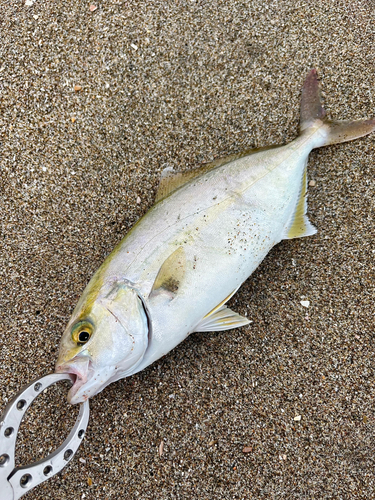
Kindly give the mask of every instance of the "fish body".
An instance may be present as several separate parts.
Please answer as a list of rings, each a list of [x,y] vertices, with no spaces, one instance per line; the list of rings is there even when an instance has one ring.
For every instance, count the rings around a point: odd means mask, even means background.
[[[311,138],[295,141],[290,145],[253,154],[242,158],[203,174],[156,204],[120,244],[105,270],[105,279],[112,281],[124,279],[131,283],[145,299],[152,319],[152,333],[153,349],[148,351],[137,371],[143,368],[170,350],[195,330],[204,317],[242,284],[257,267],[273,246],[287,236],[288,221],[296,206],[307,156],[311,148]],[[171,301],[167,293],[148,299],[157,275],[164,262],[179,248],[183,248],[186,260],[184,277],[175,298]]]
[[[68,396],[70,403],[77,403],[93,396],[111,382],[136,373],[167,353],[194,331],[218,331],[248,324],[248,320],[227,308],[225,303],[258,266],[273,246],[283,239],[313,235],[316,231],[306,216],[307,159],[310,151],[317,147],[348,140],[365,135],[375,129],[375,120],[329,123],[324,118],[325,113],[320,103],[318,82],[314,69],[304,84],[301,108],[301,134],[289,144],[231,156],[187,173],[177,173],[166,168],[161,179],[157,203],[138,222],[105,260],[85,289],[62,338],[56,371],[74,373],[78,376]]]

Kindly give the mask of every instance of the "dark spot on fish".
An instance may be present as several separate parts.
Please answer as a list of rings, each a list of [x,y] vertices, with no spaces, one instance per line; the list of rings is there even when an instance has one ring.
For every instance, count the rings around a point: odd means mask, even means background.
[[[179,287],[179,281],[172,277],[171,277],[166,281],[164,282],[162,288],[163,288],[173,293],[176,293]]]

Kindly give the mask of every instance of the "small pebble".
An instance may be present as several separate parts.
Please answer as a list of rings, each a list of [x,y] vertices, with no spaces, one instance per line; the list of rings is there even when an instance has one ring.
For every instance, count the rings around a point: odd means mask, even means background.
[[[301,415],[297,415],[299,416],[295,416],[293,420],[296,421],[301,421],[301,417],[302,419]]]
[[[75,85],[74,87],[74,91],[78,92],[79,91],[83,88],[82,87],[81,85]]]
[[[248,447],[244,447],[242,451],[244,452],[242,453],[248,453],[252,451],[252,447],[250,446]]]
[[[302,306],[308,308],[310,305],[310,301],[308,300],[301,300],[300,302]]]
[[[97,6],[92,4],[93,5],[90,5],[89,9],[92,13],[93,12],[97,9]]]
[[[313,187],[316,186],[316,181],[314,180],[310,180],[309,182],[309,186]]]

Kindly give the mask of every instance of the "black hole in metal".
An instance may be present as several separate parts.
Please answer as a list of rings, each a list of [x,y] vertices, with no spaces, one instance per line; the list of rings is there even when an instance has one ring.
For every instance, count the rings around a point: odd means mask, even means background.
[[[42,384],[39,382],[34,385],[34,389],[37,393],[38,392],[42,389]]]
[[[86,430],[82,429],[78,432],[78,436],[81,440],[82,439],[85,433],[85,431]]]
[[[9,427],[5,429],[4,434],[5,437],[9,437],[13,434],[14,430],[12,427]]]
[[[18,400],[17,406],[16,404],[18,410],[22,410],[26,407],[26,403],[27,404],[25,400],[20,400],[19,402]]]
[[[51,474],[53,469],[52,466],[49,465],[45,467],[43,471],[43,473],[46,477],[47,476]]]
[[[32,480],[32,476],[30,474],[26,474],[22,476],[20,480],[20,484],[23,488],[27,488],[30,484]]]
[[[10,455],[4,454],[0,456],[0,467],[1,467],[5,466],[8,462],[10,457],[8,456]]]
[[[64,460],[68,461],[72,456],[73,455],[73,451],[70,449],[69,449],[65,451],[64,456]]]

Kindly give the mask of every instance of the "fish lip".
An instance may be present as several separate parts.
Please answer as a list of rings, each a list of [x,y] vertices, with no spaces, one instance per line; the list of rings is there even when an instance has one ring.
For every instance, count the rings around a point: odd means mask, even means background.
[[[78,355],[68,362],[57,365],[55,369],[55,373],[66,373],[70,375],[73,380],[73,384],[68,393],[68,402],[73,402],[74,397],[82,386],[88,382],[92,378],[94,374],[91,358],[88,356],[80,356]]]

